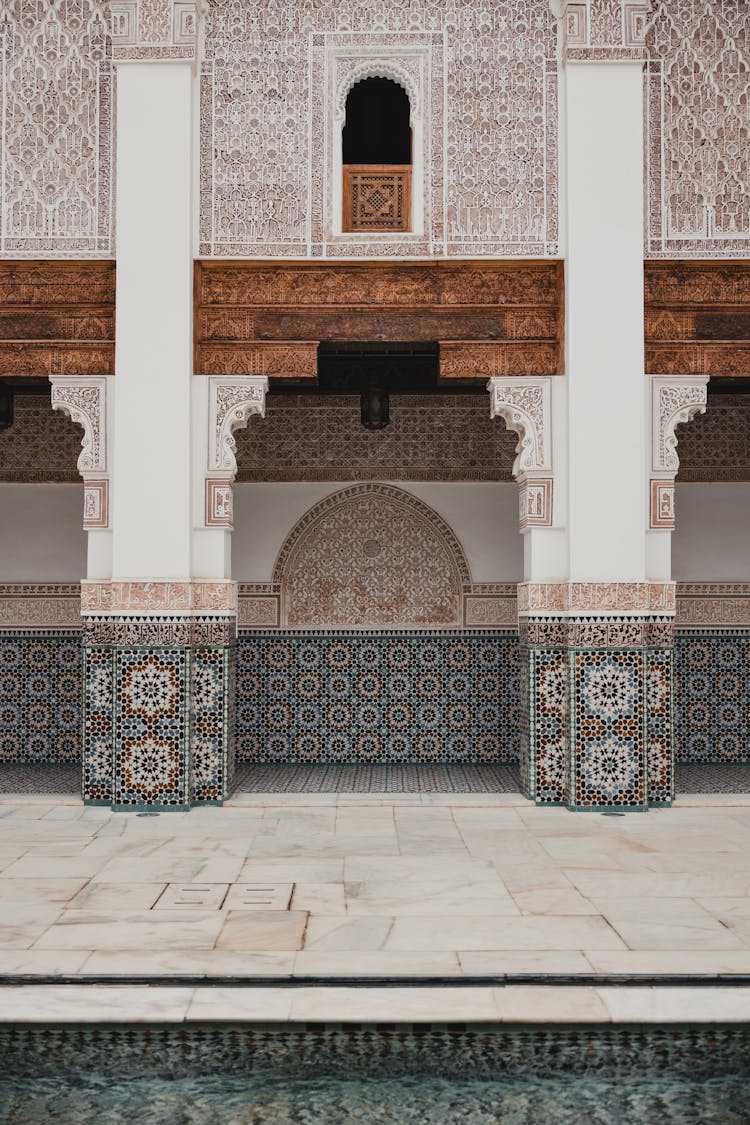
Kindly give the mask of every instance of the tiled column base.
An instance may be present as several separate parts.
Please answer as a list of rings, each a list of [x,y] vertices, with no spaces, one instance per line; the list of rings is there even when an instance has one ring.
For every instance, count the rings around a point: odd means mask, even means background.
[[[86,803],[110,805],[118,809],[185,809],[198,804],[221,804],[229,795],[234,771],[234,723],[233,719],[235,619],[227,619],[89,617],[84,624],[83,798]]]
[[[589,617],[582,619],[524,618],[520,624],[523,706],[522,713],[521,780],[524,793],[538,804],[564,805],[572,809],[643,809],[672,803],[673,785],[672,619],[665,617],[623,619]]]

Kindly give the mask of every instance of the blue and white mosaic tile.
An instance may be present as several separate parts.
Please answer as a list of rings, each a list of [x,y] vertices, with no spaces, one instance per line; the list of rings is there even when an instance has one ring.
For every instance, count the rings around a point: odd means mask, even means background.
[[[262,762],[331,762],[510,761],[518,757],[519,666],[517,637],[509,633],[419,632],[339,632],[244,634],[238,640],[236,714],[239,760]]]
[[[685,761],[722,762],[750,760],[750,630],[704,630],[687,633],[677,632],[675,639],[675,738],[677,759]]]
[[[81,757],[81,719],[82,677],[80,636],[75,630],[66,633],[0,632],[0,761],[49,763],[74,762]]]

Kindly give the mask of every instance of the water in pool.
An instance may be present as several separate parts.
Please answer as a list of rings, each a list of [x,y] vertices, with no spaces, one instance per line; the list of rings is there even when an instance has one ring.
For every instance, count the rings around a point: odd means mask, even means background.
[[[141,1125],[322,1125],[333,1123],[420,1125],[500,1123],[504,1125],[731,1125],[750,1122],[747,1094],[750,1075],[750,1030],[743,1028],[615,1028],[515,1030],[428,1028],[330,1028],[308,1025],[293,1030],[281,1028],[11,1028],[0,1031],[0,1121],[23,1125],[136,1122]]]

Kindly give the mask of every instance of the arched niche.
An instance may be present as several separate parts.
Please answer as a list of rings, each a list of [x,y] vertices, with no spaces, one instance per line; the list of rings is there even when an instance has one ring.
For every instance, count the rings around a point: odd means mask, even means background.
[[[345,93],[341,137],[342,169],[342,228],[343,232],[406,233],[412,229],[412,106],[406,83],[389,75],[356,72]]]
[[[437,628],[461,625],[463,588],[472,581],[464,552],[452,530],[433,509],[402,489],[384,484],[368,483],[345,488],[313,506],[292,529],[277,557],[272,580],[281,587],[282,625],[298,628]]]

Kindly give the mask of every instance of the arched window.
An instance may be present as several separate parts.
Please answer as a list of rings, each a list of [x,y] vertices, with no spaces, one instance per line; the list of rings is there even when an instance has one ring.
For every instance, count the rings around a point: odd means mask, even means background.
[[[362,80],[354,85],[347,96],[345,121],[342,133],[343,191],[343,231],[409,231],[411,226],[411,146],[410,107],[408,95],[401,86],[390,80],[376,77]]]

